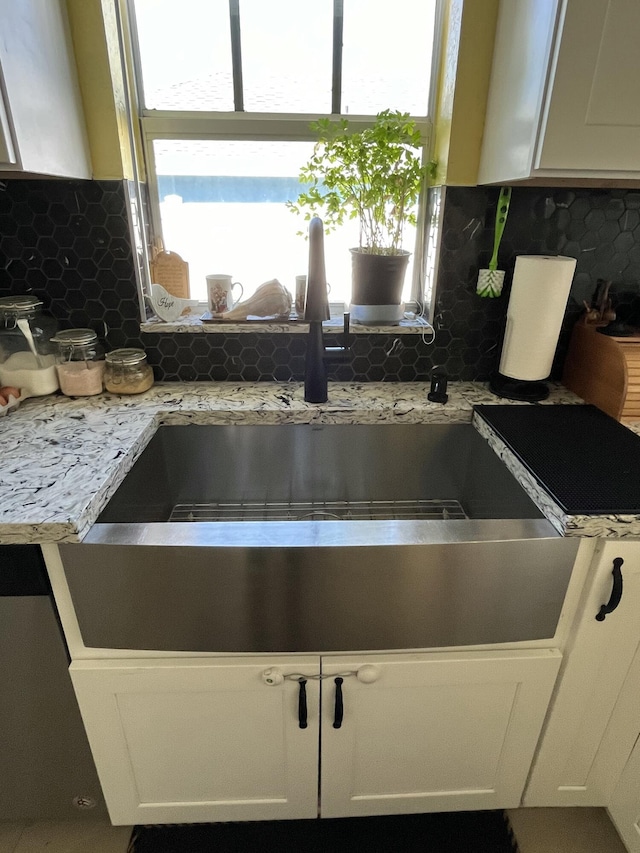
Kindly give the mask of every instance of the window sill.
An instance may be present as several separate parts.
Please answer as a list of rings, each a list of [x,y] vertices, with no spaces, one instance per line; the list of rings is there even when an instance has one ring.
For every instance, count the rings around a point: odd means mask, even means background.
[[[146,333],[229,334],[267,334],[306,334],[309,328],[308,324],[295,319],[281,321],[273,320],[258,320],[247,322],[230,323],[202,322],[200,314],[188,314],[175,321],[169,322],[153,319],[141,323],[141,332]],[[418,334],[428,330],[429,326],[418,318],[401,320],[398,325],[369,325],[351,324],[349,334]],[[323,322],[323,327],[327,332],[341,333],[343,329],[343,318],[339,316]]]

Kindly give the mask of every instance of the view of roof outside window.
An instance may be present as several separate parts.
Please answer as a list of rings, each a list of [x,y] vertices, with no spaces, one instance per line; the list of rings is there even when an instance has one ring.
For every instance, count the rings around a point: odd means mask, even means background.
[[[341,65],[341,113],[345,116],[373,116],[386,107],[423,118],[427,113],[436,0],[394,0],[392,16],[388,0],[278,0],[180,0],[133,0],[142,81],[143,123],[151,176],[157,180],[156,232],[161,225],[164,249],[177,252],[189,263],[191,296],[206,301],[206,274],[226,273],[244,285],[244,299],[262,283],[275,277],[293,293],[296,275],[307,273],[307,244],[300,234],[307,224],[288,210],[285,202],[295,200],[302,186],[297,176],[313,150],[312,133],[292,135],[286,120],[291,117],[311,118],[331,114],[334,8],[344,8]],[[353,220],[324,239],[331,302],[350,302],[350,249],[359,243],[358,222]],[[242,136],[227,128],[236,107],[230,17],[234,6],[239,12],[243,116],[256,117]],[[175,130],[181,112],[217,119],[194,138],[193,127]],[[283,117],[281,138],[261,137],[260,116]],[[172,132],[152,133],[145,130],[145,117],[163,118],[170,110]],[[405,231],[404,248],[414,253],[415,227]],[[405,298],[410,298],[412,264],[406,274]]]

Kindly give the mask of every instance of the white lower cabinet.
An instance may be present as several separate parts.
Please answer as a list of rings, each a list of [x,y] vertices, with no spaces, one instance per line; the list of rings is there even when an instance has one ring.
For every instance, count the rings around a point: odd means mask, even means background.
[[[639,737],[614,791],[608,807],[609,813],[625,845],[630,853],[640,853],[640,737]]]
[[[560,653],[549,650],[542,651],[441,653],[323,659],[323,679],[321,805],[322,816],[335,817],[518,807],[560,662]],[[342,685],[344,714],[341,728],[335,729],[335,673],[361,670],[362,666],[375,667],[378,676],[370,684],[348,676]]]
[[[581,615],[564,655],[564,662],[524,799],[524,806],[607,806],[638,735],[637,705],[626,713],[623,686],[628,683],[633,686],[640,680],[640,622],[640,542],[609,541],[599,546],[587,583],[585,599],[580,606]],[[612,612],[601,614],[602,605],[610,605]],[[620,578],[614,583],[616,563]],[[639,678],[630,677],[636,669]],[[620,601],[616,603],[617,594],[621,591]],[[601,621],[596,618],[598,614],[605,616]]]
[[[317,817],[318,717],[319,681],[307,681],[308,728],[299,728],[297,682],[286,678],[280,685],[268,686],[263,679],[264,670],[276,666],[284,672],[320,673],[318,657],[274,658],[267,660],[254,658],[90,661],[73,662],[70,672],[109,811],[113,824],[198,822]]]
[[[628,756],[608,803],[608,808],[611,818],[630,853],[640,853],[640,715],[637,711],[640,707],[640,648],[636,653],[617,701],[601,745],[601,751],[620,753]],[[622,758],[616,761],[616,767],[620,766]]]
[[[516,807],[519,803],[562,656],[557,650],[363,655],[358,656],[166,659],[73,662],[71,674],[113,824],[246,820],[325,817]],[[300,702],[299,673],[306,676],[306,728]]]
[[[640,705],[640,649],[636,654],[617,702],[601,746],[603,750],[623,749],[630,754],[622,771],[608,803],[608,808],[611,818],[630,853],[640,853],[640,716],[638,712]]]

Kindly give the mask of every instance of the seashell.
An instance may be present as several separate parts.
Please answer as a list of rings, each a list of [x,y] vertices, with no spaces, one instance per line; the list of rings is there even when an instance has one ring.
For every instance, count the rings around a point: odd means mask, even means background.
[[[252,296],[243,301],[236,304],[233,308],[226,312],[213,315],[217,319],[240,322],[246,319],[250,316],[276,318],[288,317],[291,311],[292,299],[291,294],[276,278],[261,285]]]

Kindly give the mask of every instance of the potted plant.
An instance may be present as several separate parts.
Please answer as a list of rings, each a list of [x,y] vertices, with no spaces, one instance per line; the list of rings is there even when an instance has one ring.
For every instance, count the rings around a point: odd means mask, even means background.
[[[433,175],[435,163],[421,163],[422,142],[419,130],[408,114],[386,110],[377,115],[373,125],[353,133],[346,118],[336,121],[324,118],[312,123],[311,128],[319,134],[311,159],[301,170],[300,181],[308,186],[289,207],[296,214],[304,213],[306,221],[316,215],[321,216],[328,234],[347,220],[358,218],[360,229],[359,247],[352,249],[352,306],[399,306],[410,253],[401,247],[406,223],[415,224],[417,203],[425,178]],[[367,316],[369,322],[380,322],[389,318],[372,319],[375,311]]]

